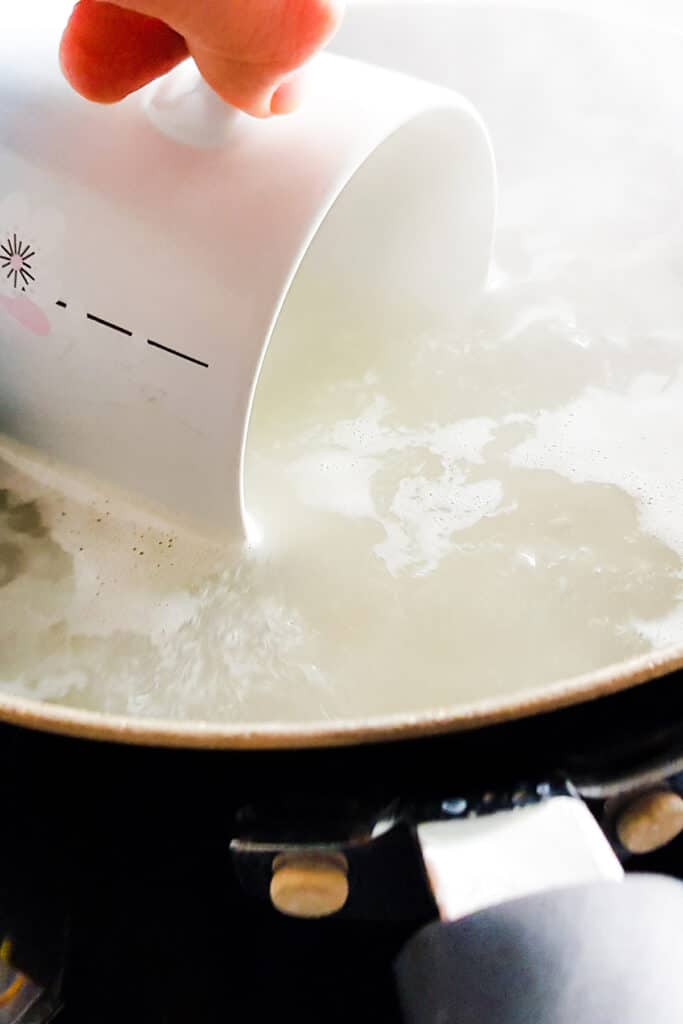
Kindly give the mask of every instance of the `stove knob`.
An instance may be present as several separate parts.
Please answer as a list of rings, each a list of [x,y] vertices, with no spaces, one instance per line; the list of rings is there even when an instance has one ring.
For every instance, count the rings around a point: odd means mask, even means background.
[[[623,806],[619,813],[616,826],[617,835],[622,845],[629,853],[636,854],[650,853],[665,846],[683,832],[683,798],[673,791],[660,789],[639,795]]]
[[[349,888],[347,875],[348,867],[345,856],[336,853],[312,851],[303,851],[278,855],[273,862],[273,873],[270,886],[270,895],[273,906],[282,914],[299,918],[317,919],[333,915],[343,908],[348,898]]]

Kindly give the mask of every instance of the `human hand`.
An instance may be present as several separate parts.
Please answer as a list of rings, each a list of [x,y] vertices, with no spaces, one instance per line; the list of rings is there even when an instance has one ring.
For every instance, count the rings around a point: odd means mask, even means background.
[[[301,83],[297,70],[332,36],[341,15],[342,0],[117,0],[116,4],[100,0],[79,0],[63,35],[60,53],[63,70],[74,89],[87,98],[102,103],[115,102],[167,72],[191,55],[206,81],[228,103],[258,117],[287,113],[298,105]]]

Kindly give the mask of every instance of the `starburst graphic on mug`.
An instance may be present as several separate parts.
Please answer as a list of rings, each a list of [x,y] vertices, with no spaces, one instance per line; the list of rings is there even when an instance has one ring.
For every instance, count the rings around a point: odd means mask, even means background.
[[[25,243],[14,234],[0,244],[0,267],[7,272],[6,279],[12,284],[15,289],[21,288],[22,291],[26,291],[27,285],[35,281],[30,260],[36,255],[29,243]]]

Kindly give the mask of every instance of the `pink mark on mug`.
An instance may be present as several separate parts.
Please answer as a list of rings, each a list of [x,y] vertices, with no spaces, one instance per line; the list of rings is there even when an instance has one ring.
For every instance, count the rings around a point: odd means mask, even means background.
[[[15,320],[23,327],[36,336],[45,337],[51,333],[51,325],[45,313],[33,302],[25,296],[8,297],[0,296],[0,306]]]

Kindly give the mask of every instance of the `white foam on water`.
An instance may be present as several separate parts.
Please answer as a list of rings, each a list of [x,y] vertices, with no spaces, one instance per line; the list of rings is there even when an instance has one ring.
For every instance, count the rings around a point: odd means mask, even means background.
[[[639,525],[642,531],[660,539],[683,560],[683,531],[679,520],[683,504],[683,463],[679,460],[683,447],[683,369],[671,375],[645,372],[635,377],[623,391],[589,388],[574,402],[560,409],[542,413],[534,422],[534,434],[510,454],[511,465],[552,470],[577,483],[611,483],[632,497],[637,508]],[[656,647],[679,641],[683,635],[683,607],[678,607],[663,619],[637,622],[638,628]]]
[[[392,576],[410,567],[422,574],[432,572],[450,549],[455,534],[476,524],[481,518],[495,514],[502,501],[502,484],[492,479],[469,484],[459,463],[483,463],[482,449],[493,437],[494,422],[483,418],[445,425],[431,424],[421,429],[388,426],[389,403],[377,395],[368,411],[355,420],[338,422],[327,430],[318,428],[297,442],[311,452],[294,460],[288,470],[300,504],[378,523],[384,532],[384,539],[374,546],[374,552],[383,560]],[[388,455],[401,458],[405,474],[383,509],[375,481]],[[440,468],[437,476],[425,476],[420,470],[429,459]]]

